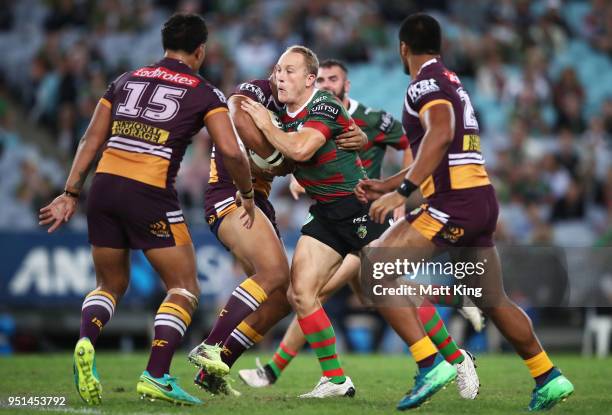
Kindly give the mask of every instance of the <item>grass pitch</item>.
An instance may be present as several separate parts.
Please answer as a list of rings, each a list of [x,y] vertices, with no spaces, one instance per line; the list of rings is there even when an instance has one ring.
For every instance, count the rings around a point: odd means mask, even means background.
[[[22,414],[59,413],[88,414],[201,414],[262,415],[290,413],[319,415],[338,414],[393,414],[398,400],[412,384],[415,366],[409,356],[359,355],[343,355],[342,360],[345,370],[356,385],[357,393],[355,398],[338,398],[323,400],[300,400],[297,395],[311,390],[321,376],[314,354],[303,353],[294,360],[275,386],[263,389],[250,389],[237,378],[237,369],[252,366],[254,354],[243,356],[233,370],[234,386],[244,394],[239,398],[209,396],[194,386],[191,380],[196,370],[186,362],[184,353],[178,353],[172,367],[173,375],[180,377],[180,385],[206,402],[202,407],[176,407],[167,403],[142,401],[135,393],[135,387],[139,376],[146,364],[146,354],[121,355],[112,353],[100,353],[97,357],[98,367],[103,385],[103,405],[95,407],[86,406],[77,395],[73,381],[71,354],[33,355],[0,359],[0,412]],[[454,384],[436,394],[431,401],[417,410],[422,414],[492,414],[525,413],[533,383],[526,368],[516,355],[485,355],[478,357],[477,364],[482,385],[479,397],[474,401],[466,401],[459,398]],[[597,414],[612,413],[612,400],[610,390],[612,375],[612,360],[585,359],[569,355],[553,355],[552,359],[575,385],[575,393],[568,401],[556,407],[553,411],[559,414]],[[9,396],[31,397],[40,396],[66,396],[66,407],[8,407]]]

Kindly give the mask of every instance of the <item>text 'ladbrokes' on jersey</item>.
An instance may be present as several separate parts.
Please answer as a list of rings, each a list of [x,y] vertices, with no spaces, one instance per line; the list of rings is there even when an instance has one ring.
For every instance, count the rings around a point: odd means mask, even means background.
[[[478,122],[468,94],[465,90],[456,74],[446,69],[438,59],[431,59],[422,66],[415,79],[411,81],[405,98],[402,121],[405,132],[409,139],[414,158],[425,133],[420,117],[423,113],[434,105],[443,104],[451,106],[454,112],[455,122],[455,129],[452,142],[442,160],[433,173],[421,186],[422,195],[427,198],[451,191],[488,185],[490,182],[484,166],[485,162],[481,150]]]
[[[192,138],[204,125],[205,119],[215,113],[228,110],[225,97],[221,91],[214,87],[181,61],[169,58],[165,58],[155,64],[125,73],[112,82],[100,102],[112,110],[111,132],[96,172],[118,175],[160,188],[173,188],[175,178],[186,149]]]

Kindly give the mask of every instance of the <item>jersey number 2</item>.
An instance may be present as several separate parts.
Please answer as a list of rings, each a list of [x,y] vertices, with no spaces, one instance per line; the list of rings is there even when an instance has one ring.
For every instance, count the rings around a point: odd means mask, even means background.
[[[185,95],[186,89],[157,84],[153,92],[150,97],[148,104],[144,109],[139,105],[141,98],[145,91],[150,86],[150,82],[140,82],[130,81],[125,84],[123,88],[127,92],[127,96],[124,102],[117,106],[117,113],[129,117],[137,117],[141,116],[146,119],[153,121],[168,121],[174,118],[178,112],[180,107],[179,99]]]
[[[459,88],[457,91],[458,94],[463,103],[464,111],[463,119],[464,121],[464,129],[478,129],[479,127],[473,106],[472,105],[470,98],[467,92],[463,88]]]

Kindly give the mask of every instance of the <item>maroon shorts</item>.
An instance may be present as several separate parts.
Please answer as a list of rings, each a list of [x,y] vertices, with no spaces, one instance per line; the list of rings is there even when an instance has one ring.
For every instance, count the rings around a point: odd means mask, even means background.
[[[190,235],[174,190],[162,189],[130,179],[115,175],[102,173],[97,173],[93,179],[87,202],[87,215],[89,242],[95,246],[121,249],[127,248],[144,250],[190,244],[192,243]]]
[[[406,215],[406,219],[417,231],[440,247],[490,247],[494,245],[493,238],[497,222],[499,207],[493,186],[488,185],[468,189],[456,190],[433,196],[424,204]]]
[[[235,197],[237,190],[233,184],[229,183],[215,183],[208,186],[205,192],[204,208],[207,222],[212,232],[219,241],[218,231],[219,227],[225,216],[237,208]],[[277,226],[274,208],[266,196],[262,193],[255,191],[255,204],[264,214],[270,221],[278,237],[280,238],[280,233]]]

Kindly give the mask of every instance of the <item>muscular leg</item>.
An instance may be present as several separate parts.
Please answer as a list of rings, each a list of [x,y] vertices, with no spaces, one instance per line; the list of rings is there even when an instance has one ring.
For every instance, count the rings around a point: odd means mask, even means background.
[[[531,321],[524,311],[507,297],[503,285],[501,265],[497,250],[494,246],[489,248],[478,248],[464,251],[464,259],[486,263],[484,275],[474,278],[470,278],[465,282],[471,287],[482,287],[482,297],[471,297],[472,301],[489,317],[504,336],[513,346],[517,352],[525,361],[533,377],[538,381],[538,378],[544,378],[555,367],[547,356],[535,334]]]
[[[241,322],[227,338],[224,342],[223,347],[222,360],[231,368],[237,359],[254,344],[259,342],[265,334],[281,320],[289,314],[292,310],[287,298],[287,288],[279,288],[271,293],[267,300],[254,312],[249,315],[245,320]],[[245,344],[244,336],[251,342]]]
[[[307,341],[295,316],[287,329],[279,346],[267,365],[274,376],[274,380],[279,377],[281,373]],[[319,299],[322,304],[335,292],[349,282],[355,279],[360,267],[360,259],[355,255],[349,254],[344,259],[340,266],[329,281],[325,285],[319,295]]]
[[[415,248],[415,253],[420,256],[411,260],[418,261],[424,257],[426,259],[434,254],[435,250],[435,245],[423,236],[407,222],[403,218],[390,228],[378,239],[372,242],[368,247],[375,249],[369,253],[368,258],[372,263],[382,261],[390,261],[384,249],[403,248],[405,253],[408,255],[412,252],[409,248]],[[376,307],[379,312],[403,340],[410,346],[422,341],[426,344],[428,342],[424,340],[427,336],[422,325],[419,320],[416,307],[383,307]],[[434,348],[427,347],[428,358],[435,354],[435,346],[431,345]],[[419,360],[416,356],[415,359],[418,364]]]
[[[346,378],[337,357],[335,335],[331,323],[318,298],[321,290],[342,263],[342,257],[332,248],[309,236],[302,236],[298,241],[294,255],[291,270],[291,285],[289,291],[289,299],[298,317],[299,324],[307,340],[317,355],[324,376],[330,379],[332,383],[340,384],[345,382]]]
[[[95,345],[102,329],[112,317],[117,303],[126,291],[129,281],[129,249],[115,249],[92,246],[92,253],[96,275],[97,287],[85,297],[82,307],[79,340],[75,345],[73,366],[77,390],[81,398],[88,404],[101,404],[101,385],[97,372],[95,356]]]
[[[193,244],[179,246],[147,250],[145,254],[152,265],[158,273],[166,287],[168,293],[158,310],[155,320],[155,333],[150,358],[146,369],[153,377],[160,377],[169,372],[171,361],[175,350],[180,343],[191,321],[191,317],[196,308],[200,293],[197,277],[195,254]]]
[[[114,313],[115,307],[127,289],[129,282],[129,250],[98,247],[92,246],[92,253],[96,276],[97,288],[87,295],[83,303],[79,338],[88,337],[94,346],[103,327],[111,318]]]
[[[251,229],[245,229],[240,220],[241,207],[226,216],[220,226],[218,234],[221,241],[243,265],[254,271],[250,278],[258,284],[266,293],[270,293],[278,288],[286,286],[289,280],[289,265],[282,243],[276,234],[272,225],[269,220],[258,207],[256,211],[256,218]]]
[[[301,349],[306,341],[296,318],[294,318],[284,335],[279,346],[267,365],[274,375],[273,380],[277,379],[293,358]],[[330,280],[323,288],[319,296],[320,301],[324,304],[331,295],[346,284],[349,283],[354,292],[359,296],[361,303],[366,304],[362,293],[359,275],[361,262],[358,256],[350,254],[344,259],[342,264]],[[435,320],[436,326],[432,325],[431,329],[434,335],[430,336],[436,346],[449,351],[448,356],[452,363],[459,363],[463,357],[458,350],[456,344],[449,335],[435,308],[428,306],[426,312],[416,314],[423,325]],[[414,319],[415,307],[404,307],[391,310],[386,307],[378,307],[377,310],[395,329],[403,339],[410,338],[412,327],[407,323]],[[412,318],[406,319],[406,314],[413,314]],[[437,334],[442,334],[446,333],[445,337]],[[438,322],[442,323],[440,327]]]
[[[210,345],[217,344],[223,344],[236,329],[239,324],[243,324],[236,336],[244,335],[248,337],[241,343],[251,345],[262,336],[253,327],[243,320],[259,308],[267,299],[269,294],[278,289],[286,287],[289,277],[289,268],[284,249],[271,224],[265,215],[257,208],[256,217],[252,229],[245,229],[240,222],[241,207],[227,215],[221,224],[219,230],[219,238],[231,251],[243,265],[247,271],[253,270],[255,274],[248,278],[235,289],[216,322],[205,343]]]

